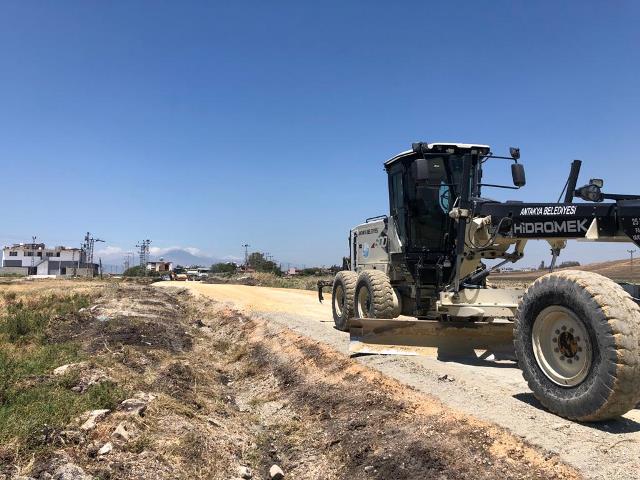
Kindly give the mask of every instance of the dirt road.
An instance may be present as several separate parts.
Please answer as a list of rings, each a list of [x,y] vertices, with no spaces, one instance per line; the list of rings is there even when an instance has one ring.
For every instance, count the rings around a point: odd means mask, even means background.
[[[442,361],[436,358],[435,351],[432,357],[361,356],[358,361],[421,391],[438,397],[445,405],[503,427],[532,444],[559,455],[562,460],[577,468],[588,478],[607,479],[640,478],[640,409],[629,412],[623,419],[597,424],[581,424],[565,420],[544,410],[529,391],[515,363],[506,361],[498,362],[459,359],[455,361]],[[289,328],[311,338],[325,343],[346,355],[348,348],[348,335],[333,329],[330,304],[328,300],[322,305],[317,302],[316,292],[233,285],[212,285],[196,283],[179,284],[219,302],[225,302],[248,315],[258,316],[274,324]],[[177,286],[170,282],[160,282],[159,287]]]

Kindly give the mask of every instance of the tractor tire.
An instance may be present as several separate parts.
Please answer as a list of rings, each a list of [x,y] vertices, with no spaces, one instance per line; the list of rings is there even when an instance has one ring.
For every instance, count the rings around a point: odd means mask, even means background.
[[[623,288],[606,277],[590,272],[569,270],[545,275],[534,282],[520,301],[514,325],[514,343],[516,355],[524,378],[537,399],[550,411],[565,418],[581,421],[602,421],[620,416],[634,408],[640,400],[640,308]]]
[[[389,319],[397,317],[400,313],[400,309],[397,293],[393,290],[388,277],[384,272],[377,270],[367,270],[360,273],[356,286],[354,304],[355,316],[359,318],[385,318]]]
[[[339,330],[344,331],[348,331],[348,319],[354,317],[354,301],[356,285],[358,276],[355,272],[349,271],[341,271],[335,276],[332,288],[332,308],[335,327]]]

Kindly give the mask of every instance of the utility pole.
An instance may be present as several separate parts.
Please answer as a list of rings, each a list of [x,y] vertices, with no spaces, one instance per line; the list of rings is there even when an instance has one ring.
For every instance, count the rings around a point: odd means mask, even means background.
[[[36,274],[33,272],[33,268],[35,267],[35,252],[36,236],[32,236],[32,248],[31,267],[31,273],[29,274]]]
[[[134,262],[134,252],[125,252],[124,264],[124,268],[123,272],[132,267]]]
[[[83,243],[81,249],[81,257],[84,252],[84,262],[86,267],[91,269],[92,272],[94,272],[93,264],[94,258],[94,248],[96,242],[100,242],[104,243],[105,241],[101,239],[93,237],[90,232],[86,232]],[[78,263],[80,264],[80,260]]]
[[[149,261],[149,252],[151,241],[150,239],[146,239],[135,246],[139,249],[140,266],[143,268],[143,275],[147,277],[147,265]]]
[[[633,277],[633,257],[636,250],[632,249],[631,250],[627,250],[627,251],[630,255],[630,274],[631,280]]]
[[[248,250],[249,244],[243,244],[242,246],[245,250],[245,259],[244,266],[245,264],[245,269],[248,268],[248,257],[249,259]]]

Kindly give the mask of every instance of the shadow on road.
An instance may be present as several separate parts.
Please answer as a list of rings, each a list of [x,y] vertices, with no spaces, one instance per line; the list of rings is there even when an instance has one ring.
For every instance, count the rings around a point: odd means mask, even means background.
[[[490,357],[479,356],[475,355],[475,352],[471,352],[464,354],[447,349],[439,348],[437,355],[438,361],[456,363],[472,366],[495,368],[518,368],[517,362],[511,359],[497,360]]]
[[[376,353],[365,353],[359,352],[357,353],[352,353],[350,354],[350,358],[358,358],[372,356],[380,355]]]
[[[574,422],[580,425],[604,432],[615,434],[635,433],[640,431],[640,423],[633,420],[621,417],[622,418],[603,422]],[[542,411],[549,412],[535,397],[532,393],[528,392],[526,393],[520,393],[513,395],[513,398],[536,408]]]

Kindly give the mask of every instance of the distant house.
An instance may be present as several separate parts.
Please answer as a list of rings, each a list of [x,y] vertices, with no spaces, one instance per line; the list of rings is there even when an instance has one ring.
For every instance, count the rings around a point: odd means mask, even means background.
[[[293,267],[291,267],[287,270],[286,275],[289,276],[295,276],[300,274],[300,271],[297,269]]]
[[[0,273],[15,273],[24,275],[87,276],[97,275],[98,265],[86,263],[85,252],[78,248],[70,248],[62,246],[48,247],[43,243],[21,243],[3,247],[2,253],[2,261]]]
[[[159,261],[151,261],[147,263],[147,270],[161,273],[173,271],[173,263],[161,260]]]

